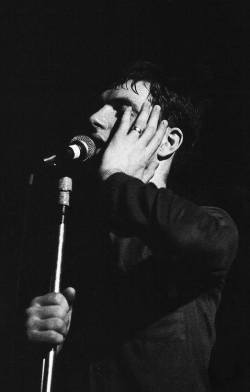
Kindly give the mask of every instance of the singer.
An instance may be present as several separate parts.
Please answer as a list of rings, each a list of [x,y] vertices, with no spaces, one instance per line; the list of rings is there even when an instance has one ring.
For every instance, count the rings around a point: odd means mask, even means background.
[[[77,218],[85,223],[78,226],[78,235],[84,245],[76,246],[76,240],[72,241],[72,253],[68,256],[69,262],[74,264],[75,274],[70,284],[60,294],[50,293],[34,298],[27,310],[26,331],[28,339],[34,346],[59,345],[58,366],[66,371],[58,371],[58,378],[63,378],[59,391],[120,392],[202,392],[209,391],[208,369],[211,351],[215,341],[215,317],[227,273],[236,254],[238,238],[237,228],[228,213],[216,207],[199,205],[177,193],[170,178],[176,178],[181,167],[188,164],[187,159],[197,138],[198,113],[188,98],[181,97],[167,85],[165,79],[154,65],[145,62],[134,64],[121,78],[109,86],[101,95],[101,105],[89,119],[92,131],[91,137],[98,145],[95,157],[90,161],[99,190],[92,191],[90,183],[88,192],[97,203],[98,218],[92,227],[97,231],[84,242],[87,226],[83,211],[78,211]],[[72,358],[76,353],[77,361]]]

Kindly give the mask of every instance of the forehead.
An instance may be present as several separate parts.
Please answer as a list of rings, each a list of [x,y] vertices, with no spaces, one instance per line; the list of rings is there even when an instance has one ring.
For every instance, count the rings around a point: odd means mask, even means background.
[[[145,101],[145,100],[150,98],[149,92],[149,88],[150,86],[149,82],[141,81],[136,82],[135,87],[134,85],[132,89],[132,80],[128,80],[125,84],[118,86],[115,88],[107,90],[102,93],[102,99],[106,102],[111,100],[120,99],[126,99],[138,105],[136,106],[141,106]]]

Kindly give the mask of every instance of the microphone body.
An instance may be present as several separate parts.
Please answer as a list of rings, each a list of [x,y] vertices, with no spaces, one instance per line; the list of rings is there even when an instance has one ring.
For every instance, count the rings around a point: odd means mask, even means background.
[[[78,159],[82,162],[84,162],[93,157],[96,151],[96,146],[94,141],[89,137],[85,135],[78,135],[73,138],[70,142],[69,146],[62,151],[55,155],[50,156],[43,159],[43,166],[47,167],[51,166],[55,166],[59,163],[66,163]]]

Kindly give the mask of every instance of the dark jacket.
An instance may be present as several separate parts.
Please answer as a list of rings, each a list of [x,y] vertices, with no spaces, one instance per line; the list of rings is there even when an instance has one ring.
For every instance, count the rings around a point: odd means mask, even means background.
[[[228,214],[219,208],[199,206],[175,194],[169,189],[159,189],[152,184],[145,184],[138,180],[122,173],[115,173],[105,182],[98,197],[103,215],[95,237],[86,245],[84,259],[75,262],[84,265],[84,273],[79,274],[78,300],[75,305],[71,332],[65,344],[58,367],[64,366],[72,377],[66,376],[63,382],[64,390],[77,391],[77,376],[81,379],[82,390],[94,392],[105,391],[177,392],[185,391],[200,392],[209,391],[208,368],[211,351],[215,340],[215,317],[227,273],[236,253],[238,233],[234,223]],[[108,234],[109,238],[96,248],[94,244],[101,238],[101,231]],[[77,342],[78,348],[82,346],[77,355],[77,360],[72,360],[73,348]]]

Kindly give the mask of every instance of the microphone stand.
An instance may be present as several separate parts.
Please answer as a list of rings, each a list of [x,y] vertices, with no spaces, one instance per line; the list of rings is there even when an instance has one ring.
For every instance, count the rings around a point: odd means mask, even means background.
[[[51,281],[51,291],[56,293],[60,292],[60,287],[62,270],[63,256],[64,245],[65,239],[66,219],[67,211],[69,207],[70,203],[70,193],[72,190],[72,179],[69,177],[62,177],[59,181],[59,195],[58,199],[59,209],[59,222],[58,233],[57,256],[55,266]],[[56,347],[53,347],[43,359],[42,367],[42,371],[40,392],[51,392],[52,390],[53,373],[57,349]]]

